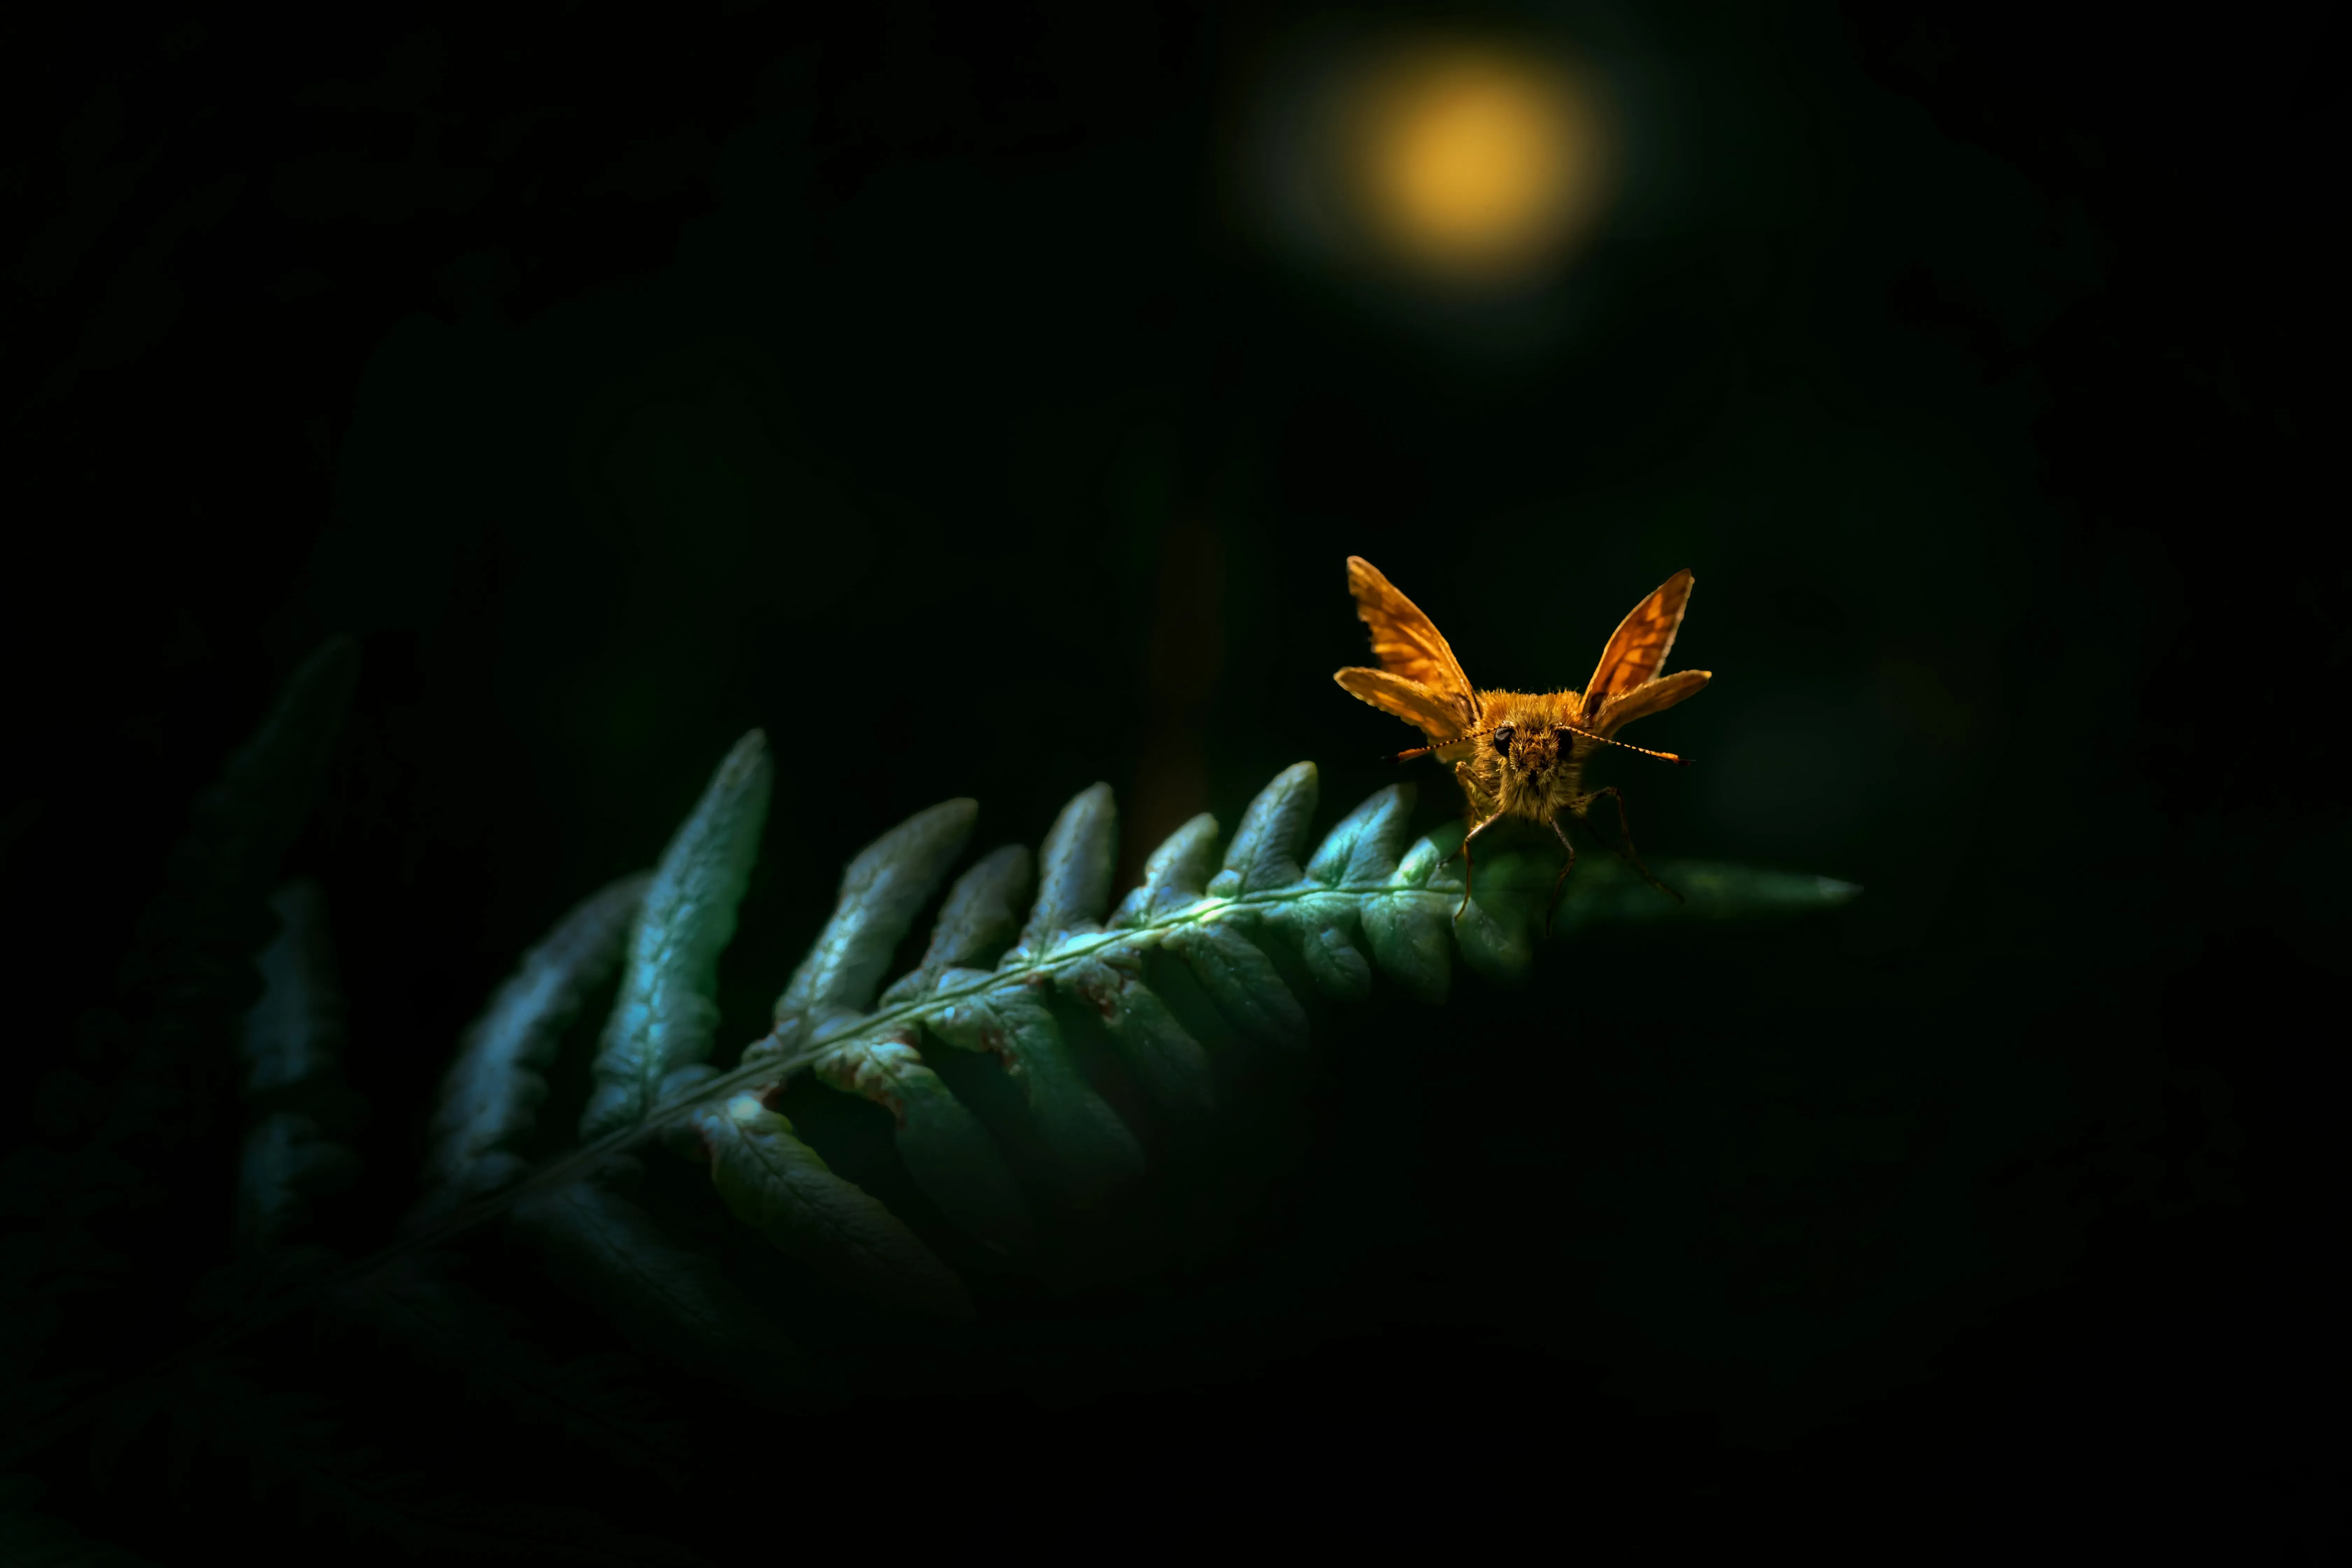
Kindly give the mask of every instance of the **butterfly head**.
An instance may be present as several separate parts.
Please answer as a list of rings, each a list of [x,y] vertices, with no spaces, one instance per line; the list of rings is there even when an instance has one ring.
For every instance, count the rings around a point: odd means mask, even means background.
[[[1539,782],[1549,777],[1564,757],[1573,756],[1571,734],[1567,730],[1540,723],[1517,723],[1507,721],[1495,727],[1484,741],[1507,773],[1532,782]]]
[[[1557,700],[1514,693],[1490,693],[1481,726],[1466,738],[1472,748],[1463,763],[1484,794],[1495,795],[1507,810],[1541,816],[1538,806],[1559,791],[1574,789],[1580,763],[1598,742],[1582,732],[1559,710]]]

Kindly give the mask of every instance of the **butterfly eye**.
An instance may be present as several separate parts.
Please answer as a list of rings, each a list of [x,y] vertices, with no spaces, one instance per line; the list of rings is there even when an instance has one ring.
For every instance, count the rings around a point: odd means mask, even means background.
[[[1501,753],[1507,754],[1515,731],[1513,726],[1507,724],[1498,727],[1494,732],[1492,737],[1495,749]]]

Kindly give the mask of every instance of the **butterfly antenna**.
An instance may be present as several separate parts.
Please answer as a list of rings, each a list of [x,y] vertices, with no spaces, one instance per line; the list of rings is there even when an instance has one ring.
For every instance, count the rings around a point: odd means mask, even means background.
[[[1486,738],[1495,732],[1494,728],[1475,731],[1453,738],[1438,745],[1413,748],[1380,760],[1400,763],[1431,755],[1439,751],[1469,742]]]
[[[1667,761],[1679,766],[1691,766],[1690,760],[1675,753],[1642,748],[1572,726],[1562,725],[1558,727],[1584,737],[1643,754]]]

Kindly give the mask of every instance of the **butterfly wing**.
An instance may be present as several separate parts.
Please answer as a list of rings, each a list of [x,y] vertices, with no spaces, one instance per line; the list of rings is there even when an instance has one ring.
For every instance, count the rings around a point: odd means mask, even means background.
[[[1370,627],[1373,652],[1386,672],[1415,685],[1448,712],[1444,732],[1458,734],[1471,726],[1477,713],[1475,692],[1446,642],[1427,616],[1367,561],[1351,555],[1348,561],[1348,584],[1360,617]],[[1433,727],[1351,686],[1348,688],[1357,695],[1429,730]]]
[[[1601,706],[1593,727],[1602,736],[1612,736],[1626,722],[1664,710],[1676,704],[1704,687],[1712,677],[1708,671],[1687,670],[1648,681],[1628,692],[1611,697]]]
[[[1364,668],[1348,668],[1335,672],[1335,679],[1350,694],[1424,731],[1433,744],[1460,735],[1468,727],[1453,705],[1420,683],[1392,672]]]
[[[1666,661],[1686,609],[1694,581],[1687,568],[1671,577],[1628,614],[1610,639],[1583,697],[1583,710],[1591,714],[1606,702],[1624,697],[1656,676]]]

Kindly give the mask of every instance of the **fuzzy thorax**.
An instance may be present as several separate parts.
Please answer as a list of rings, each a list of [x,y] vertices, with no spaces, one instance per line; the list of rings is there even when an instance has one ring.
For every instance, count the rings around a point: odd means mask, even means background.
[[[1581,804],[1580,772],[1584,760],[1600,742],[1575,731],[1589,728],[1579,691],[1566,690],[1549,694],[1486,691],[1478,694],[1479,718],[1475,729],[1483,737],[1464,743],[1467,754],[1450,758],[1477,821],[1500,812],[1537,822],[1550,822],[1559,812]]]

